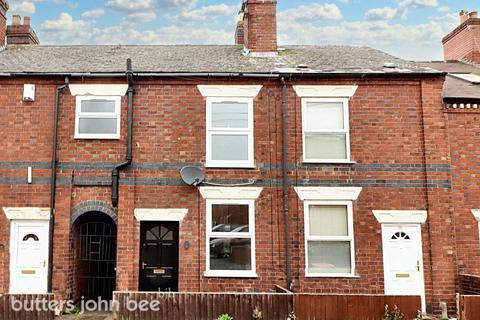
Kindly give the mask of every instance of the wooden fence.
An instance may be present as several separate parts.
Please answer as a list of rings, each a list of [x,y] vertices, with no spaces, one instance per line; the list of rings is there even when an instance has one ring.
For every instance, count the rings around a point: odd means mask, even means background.
[[[460,274],[459,277],[459,290],[461,294],[468,295],[480,295],[480,276],[465,274]]]
[[[293,312],[296,316],[295,320],[382,320],[385,306],[389,305],[392,309],[396,304],[405,316],[405,320],[415,319],[421,304],[420,297],[407,296],[353,295],[333,295],[273,293],[161,293],[114,292],[114,319],[121,320],[151,320],[158,319],[193,320],[214,320],[222,314],[228,314],[236,320],[250,320],[254,319],[269,320],[287,320]],[[140,303],[143,303],[144,311],[140,310]]]
[[[35,295],[31,294],[18,295],[0,294],[0,320],[54,320],[54,311],[49,309],[50,302],[54,300],[54,296],[50,294]]]
[[[294,294],[294,301],[295,313],[299,320],[380,320],[384,318],[385,306],[389,306],[389,310],[393,310],[396,305],[405,316],[405,320],[410,320],[416,318],[421,307],[421,300],[419,296],[394,296],[372,295],[329,295],[307,294]]]
[[[114,305],[114,319],[137,320],[171,319],[180,320],[213,320],[222,314],[228,314],[234,317],[235,320],[250,320],[254,319],[254,313],[257,309],[257,319],[287,319],[289,313],[293,308],[293,300],[291,294],[247,294],[243,293],[239,294],[233,293],[136,293],[114,292],[114,300],[117,306]],[[134,302],[138,302],[142,303],[142,301],[151,304],[142,311],[136,307]],[[140,303],[136,306],[140,307]]]
[[[480,295],[473,296],[475,295],[459,295],[459,315],[461,320],[480,320]]]

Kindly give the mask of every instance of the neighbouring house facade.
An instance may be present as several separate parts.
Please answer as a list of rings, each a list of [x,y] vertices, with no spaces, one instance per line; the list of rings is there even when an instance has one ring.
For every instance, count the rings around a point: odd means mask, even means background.
[[[460,16],[460,25],[443,39],[446,61],[438,62],[434,61],[421,63],[421,65],[448,73],[444,87],[443,96],[443,106],[451,157],[452,193],[452,205],[454,212],[458,272],[473,275],[479,275],[480,262],[478,258],[480,247],[479,235],[480,205],[477,193],[480,173],[478,162],[480,127],[479,123],[480,109],[480,19],[477,12],[469,12],[461,11]]]
[[[54,292],[59,299],[110,298],[113,291],[215,291],[272,292],[277,284],[296,292],[421,295],[424,310],[437,311],[441,301],[455,310],[456,276],[459,270],[478,271],[478,228],[470,209],[480,209],[475,198],[476,174],[467,158],[475,158],[476,114],[446,110],[444,91],[445,73],[431,66],[420,66],[365,47],[325,46],[278,46],[276,38],[276,0],[247,0],[243,4],[236,32],[236,46],[43,46],[25,18],[14,17],[12,26],[6,26],[7,1],[0,0],[0,42],[0,104],[1,110],[0,201],[0,292],[23,293]],[[464,145],[465,135],[473,141]]]

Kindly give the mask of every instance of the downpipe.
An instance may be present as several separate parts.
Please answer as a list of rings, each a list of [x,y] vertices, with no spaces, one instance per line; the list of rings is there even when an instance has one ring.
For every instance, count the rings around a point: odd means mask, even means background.
[[[49,242],[48,265],[48,292],[52,292],[53,274],[53,249],[55,218],[56,187],[56,183],[57,153],[58,131],[59,112],[60,106],[60,97],[63,90],[67,88],[69,84],[69,78],[66,76],[64,84],[56,88],[55,106],[54,113],[54,121],[52,149],[51,168],[51,177],[50,184],[51,188],[50,193],[50,209],[49,232]]]
[[[132,163],[132,146],[133,124],[133,111],[134,95],[135,91],[133,77],[132,62],[130,58],[127,61],[127,68],[126,73],[128,84],[127,94],[128,100],[128,114],[127,137],[127,145],[126,160],[123,162],[116,165],[112,171],[112,193],[111,198],[113,207],[118,207],[119,197],[119,190],[120,172]]]
[[[285,244],[286,281],[287,289],[290,290],[292,289],[291,269],[290,240],[289,232],[290,234],[289,215],[289,181],[287,167],[287,85],[284,77],[281,78],[282,90],[282,174],[283,196],[284,211],[285,225]]]

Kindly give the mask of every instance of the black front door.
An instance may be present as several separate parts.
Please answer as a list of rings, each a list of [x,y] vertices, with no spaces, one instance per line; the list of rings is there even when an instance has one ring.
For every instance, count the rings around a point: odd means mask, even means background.
[[[179,244],[179,222],[141,222],[141,243],[140,266],[140,274],[139,281],[140,291],[149,291],[153,292],[164,291],[178,291],[178,276]]]

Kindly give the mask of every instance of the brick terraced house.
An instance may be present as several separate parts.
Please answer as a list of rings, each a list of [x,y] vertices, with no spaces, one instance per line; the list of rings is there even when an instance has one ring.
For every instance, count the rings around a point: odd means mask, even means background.
[[[445,109],[443,92],[445,73],[429,66],[421,66],[366,47],[330,46],[277,46],[276,0],[244,0],[236,32],[236,45],[212,46],[64,46],[40,45],[28,18],[14,17],[12,25],[6,26],[7,1],[0,2],[0,48],[0,104],[1,108],[0,199],[0,293],[55,293],[58,299],[111,298],[112,291],[272,292],[277,284],[298,292],[354,294],[421,295],[424,310],[438,310],[439,302],[446,301],[452,311],[455,307],[456,278],[459,270],[478,270],[478,229],[469,209],[479,209],[474,162],[479,128],[476,113]],[[478,24],[475,16],[464,23]]]

